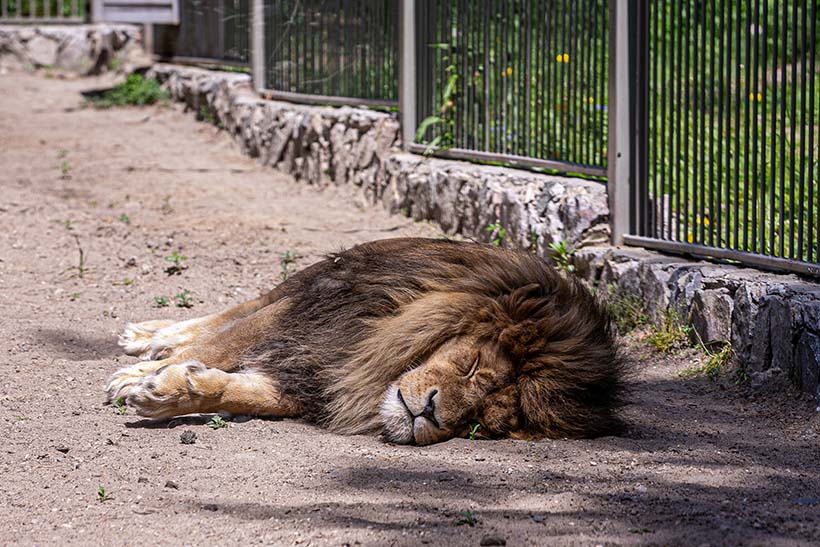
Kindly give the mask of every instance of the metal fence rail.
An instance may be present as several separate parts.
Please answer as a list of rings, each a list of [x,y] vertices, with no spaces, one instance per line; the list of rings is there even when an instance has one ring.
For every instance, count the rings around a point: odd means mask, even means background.
[[[627,242],[676,251],[698,253],[811,273],[820,273],[820,204],[818,200],[820,127],[820,78],[817,59],[817,4],[814,0],[680,1],[665,1],[643,3],[635,13],[636,54],[648,61],[636,63],[636,150],[638,162],[632,233],[639,237],[626,237]]]
[[[607,162],[607,122],[608,10],[606,0],[490,0],[483,2],[464,0],[417,0],[415,19],[416,124],[421,128],[417,141],[445,150],[450,155],[604,176]]]
[[[399,3],[393,0],[274,0],[264,2],[265,75],[264,86],[275,97],[306,102],[361,104],[392,106],[398,105],[398,43]]]
[[[81,23],[86,21],[87,13],[86,0],[0,0],[0,23]]]
[[[249,66],[250,57],[250,0],[180,0],[179,6],[180,22],[179,26],[161,25],[154,25],[154,53],[162,58],[222,65]]]

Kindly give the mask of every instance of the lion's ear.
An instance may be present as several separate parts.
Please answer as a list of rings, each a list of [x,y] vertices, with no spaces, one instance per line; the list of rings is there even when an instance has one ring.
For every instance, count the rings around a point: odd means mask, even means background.
[[[543,341],[539,331],[538,325],[533,321],[528,320],[506,327],[499,336],[499,344],[510,354],[515,357],[522,357],[537,350],[543,346]]]

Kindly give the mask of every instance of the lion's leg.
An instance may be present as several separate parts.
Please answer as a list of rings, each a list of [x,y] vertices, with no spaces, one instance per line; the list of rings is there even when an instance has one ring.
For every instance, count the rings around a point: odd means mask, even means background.
[[[260,372],[237,372],[231,373],[207,367],[195,360],[166,366],[145,377],[131,390],[126,399],[126,404],[134,409],[139,415],[154,418],[166,418],[186,414],[220,412],[247,415],[287,417],[299,416],[298,404],[284,396],[267,375]]]
[[[197,338],[196,344],[180,351],[165,359],[146,361],[122,368],[112,375],[106,389],[109,401],[128,396],[131,390],[140,382],[143,377],[167,365],[174,365],[189,361],[196,361],[208,367],[226,371],[230,371],[236,368],[242,355],[249,349],[264,339],[267,333],[275,327],[275,323],[281,315],[287,311],[288,303],[287,299],[282,299],[255,312],[248,316],[238,320],[207,338]]]
[[[180,322],[159,320],[128,324],[119,338],[119,343],[127,355],[137,356],[144,360],[161,360],[172,356],[208,337],[232,322],[250,315],[270,304],[270,293],[238,305],[222,312]]]

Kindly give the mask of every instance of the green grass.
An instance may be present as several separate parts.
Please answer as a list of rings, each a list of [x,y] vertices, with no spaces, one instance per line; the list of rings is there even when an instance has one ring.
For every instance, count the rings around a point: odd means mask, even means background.
[[[575,272],[575,267],[572,263],[572,258],[576,251],[570,247],[570,245],[567,241],[552,242],[549,247],[552,252],[552,257],[557,269],[566,273],[571,274]]]
[[[156,296],[153,298],[154,302],[154,306],[158,308],[162,308],[167,307],[170,305],[170,301],[168,297],[166,296]]]
[[[481,424],[479,423],[475,423],[470,429],[468,435],[469,440],[474,440],[476,439],[476,435],[481,426]]]
[[[692,328],[683,324],[677,312],[674,308],[670,307],[666,311],[663,316],[657,324],[651,327],[651,332],[645,341],[653,348],[662,353],[671,353],[680,350],[689,345],[689,334]]]
[[[471,511],[466,511],[461,514],[460,518],[455,521],[455,526],[462,526],[464,525],[472,527],[476,526],[479,522],[478,515]]]
[[[191,296],[191,292],[187,290],[183,290],[182,292],[174,296],[175,304],[177,307],[184,308],[192,308],[194,305],[193,299]]]
[[[228,423],[219,415],[215,415],[205,424],[209,427],[215,430],[228,427]]]
[[[721,371],[730,360],[733,354],[732,348],[730,344],[726,344],[716,351],[712,351],[701,345],[702,348],[707,358],[703,366],[686,369],[678,375],[684,378],[689,378],[699,376],[705,376],[713,380],[717,379]]]
[[[609,286],[609,294],[606,300],[606,306],[619,333],[625,334],[648,324],[649,320],[642,298],[633,295],[615,294],[613,286]]]
[[[168,103],[170,99],[169,93],[160,86],[158,81],[151,79],[145,79],[142,75],[132,74],[127,77],[126,81],[118,84],[97,98],[90,100],[97,108],[107,108],[127,106],[139,106]]]

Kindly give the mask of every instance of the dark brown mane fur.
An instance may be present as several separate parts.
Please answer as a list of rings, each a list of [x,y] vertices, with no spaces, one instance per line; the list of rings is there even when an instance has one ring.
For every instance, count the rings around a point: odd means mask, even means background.
[[[369,433],[379,428],[378,405],[387,386],[450,338],[467,333],[499,345],[516,366],[520,402],[518,435],[537,437],[583,437],[611,433],[618,422],[615,413],[622,387],[622,366],[605,309],[580,282],[564,276],[536,256],[479,244],[427,239],[395,239],[364,244],[334,255],[296,274],[276,289],[276,299],[287,299],[288,311],[268,336],[242,359],[242,367],[265,370],[287,395],[297,400],[307,417],[342,433]]]

